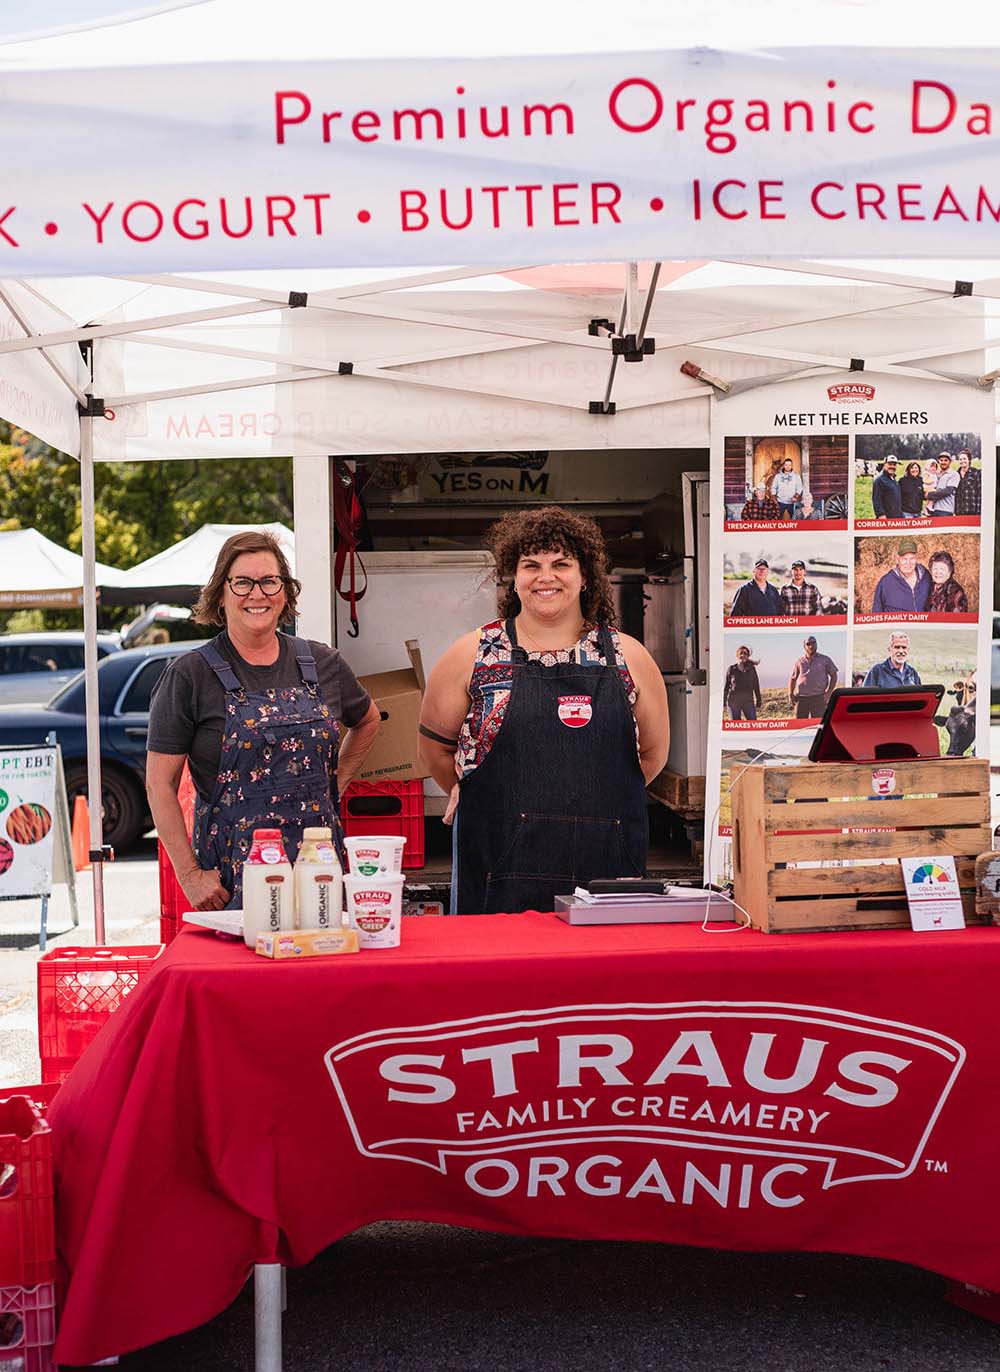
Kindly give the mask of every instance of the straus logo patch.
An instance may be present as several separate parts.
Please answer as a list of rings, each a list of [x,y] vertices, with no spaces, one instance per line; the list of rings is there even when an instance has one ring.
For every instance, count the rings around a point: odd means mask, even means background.
[[[585,726],[592,717],[592,699],[589,695],[559,696],[558,705],[558,717],[567,727],[578,728]]]
[[[872,783],[873,793],[878,796],[885,796],[891,794],[896,788],[896,780],[894,768],[880,768],[872,770]]]

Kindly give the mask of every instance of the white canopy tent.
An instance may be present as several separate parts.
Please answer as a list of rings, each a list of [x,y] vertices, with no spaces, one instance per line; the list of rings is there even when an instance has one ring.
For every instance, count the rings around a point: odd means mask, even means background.
[[[118,580],[112,594],[104,596],[110,603],[133,604],[165,599],[191,600],[211,576],[219,551],[226,540],[235,533],[245,530],[272,532],[279,539],[294,572],[294,535],[283,523],[277,522],[270,524],[205,524],[192,534],[131,568],[118,574]]]
[[[0,609],[77,607],[83,602],[84,562],[82,557],[60,546],[33,528],[16,530],[0,531]],[[95,580],[102,589],[117,585],[123,574],[115,569],[100,563],[95,563]]]
[[[87,585],[84,623],[93,638],[93,462],[193,456],[295,455],[296,535],[311,551],[304,619],[308,633],[330,635],[328,456],[470,449],[708,446],[709,397],[788,376],[856,370],[990,385],[988,349],[999,340],[1000,265],[984,260],[997,236],[988,174],[993,133],[969,131],[991,96],[1000,20],[992,7],[966,5],[932,17],[896,3],[709,5],[681,16],[649,2],[613,14],[594,5],[506,6],[502,34],[455,0],[428,14],[400,4],[325,17],[317,5],[291,0],[276,36],[266,3],[214,2],[107,31],[3,49],[5,91],[20,111],[4,152],[18,199],[0,219],[0,413],[81,459]],[[482,130],[480,107],[519,113],[500,144]],[[945,268],[861,260],[929,253],[965,260]],[[91,794],[100,793],[96,709],[89,739]],[[754,98],[772,122],[754,138],[747,108]],[[953,48],[963,14],[976,18],[967,49]],[[94,865],[98,939],[104,938],[99,863]],[[816,45],[818,31],[872,47]],[[467,232],[454,228],[469,192],[475,202]],[[560,258],[599,264],[585,269],[548,269]],[[91,848],[101,847],[99,806],[92,809]],[[90,653],[87,679],[96,699],[96,657]],[[922,50],[894,48],[899,31]],[[733,117],[738,146],[723,151]],[[699,253],[715,261],[670,262]]]

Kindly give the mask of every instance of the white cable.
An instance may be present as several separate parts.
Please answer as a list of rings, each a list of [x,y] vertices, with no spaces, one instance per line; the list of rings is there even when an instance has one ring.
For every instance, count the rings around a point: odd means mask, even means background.
[[[731,897],[723,892],[712,892],[710,886],[706,886],[706,904],[701,929],[709,934],[736,932],[750,926],[752,921],[748,912]],[[707,831],[706,842],[705,866],[711,875],[712,844],[717,833],[718,818],[724,801],[733,790],[747,769],[765,755],[767,750],[757,750],[752,759],[742,766],[735,776],[731,776],[728,786],[721,792],[718,805]],[[709,919],[711,907],[711,898],[713,894],[718,894],[744,916],[745,923],[731,927],[709,928]],[[783,731],[783,737],[810,729],[815,730],[819,727],[814,719],[807,723],[788,730]]]

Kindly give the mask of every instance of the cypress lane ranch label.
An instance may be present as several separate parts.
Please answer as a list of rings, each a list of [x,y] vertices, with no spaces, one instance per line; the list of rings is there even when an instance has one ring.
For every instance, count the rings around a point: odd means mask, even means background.
[[[846,1183],[901,1179],[912,1174],[966,1057],[962,1045],[931,1030],[833,1009],[782,1004],[724,1002],[644,1006],[552,1007],[510,1016],[489,1016],[368,1033],[332,1046],[324,1059],[356,1146],[365,1157],[410,1162],[457,1178],[476,1195],[632,1201],[647,1196],[664,1203],[746,1209],[797,1207],[822,1190]]]

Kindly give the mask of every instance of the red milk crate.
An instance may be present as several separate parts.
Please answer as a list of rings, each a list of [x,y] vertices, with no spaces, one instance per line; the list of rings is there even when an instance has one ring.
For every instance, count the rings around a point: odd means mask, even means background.
[[[4,1087],[0,1088],[0,1101],[13,1096],[20,1096],[27,1097],[44,1118],[51,1103],[61,1084],[57,1082],[50,1082],[18,1086]]]
[[[39,1046],[43,1082],[58,1082],[64,1079],[105,1022],[143,977],[153,970],[163,950],[163,944],[139,946],[120,945],[88,948],[60,947],[42,956],[37,963]]]
[[[179,884],[171,861],[159,840],[157,844],[160,902],[160,930],[161,942],[166,946],[179,932],[183,914],[188,910],[188,903]],[[178,798],[189,839],[192,835],[195,798],[195,792],[188,765],[185,761],[178,788]]]
[[[47,1282],[30,1288],[16,1286],[0,1287],[0,1372],[56,1372],[52,1354],[56,1330],[56,1311],[54,1283]]]
[[[31,1286],[54,1279],[55,1247],[53,1208],[53,1180],[51,1132],[41,1113],[26,1096],[12,1095],[0,1099],[0,1288]]]
[[[165,945],[172,941],[178,932],[187,903],[176,877],[171,861],[162,845],[158,842],[158,859],[160,902],[160,941]]]
[[[402,863],[405,869],[422,868],[425,860],[423,779],[404,781],[352,782],[344,792],[341,805],[342,826],[345,836],[364,835],[402,835],[406,840]]]

